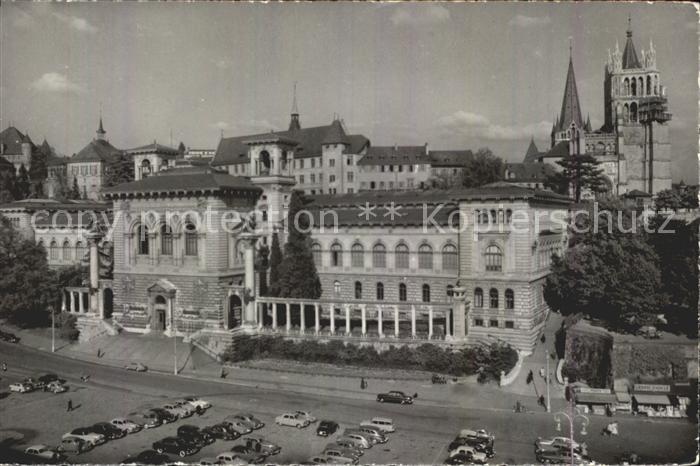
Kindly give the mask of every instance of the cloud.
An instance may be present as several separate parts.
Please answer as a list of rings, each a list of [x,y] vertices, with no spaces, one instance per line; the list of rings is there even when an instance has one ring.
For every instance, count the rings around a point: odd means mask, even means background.
[[[80,93],[85,90],[77,84],[70,81],[65,75],[54,72],[49,72],[40,77],[31,84],[31,88],[38,91],[47,92],[70,93]]]
[[[552,126],[551,122],[543,121],[522,126],[505,126],[492,123],[486,116],[460,110],[451,115],[440,118],[437,123],[439,131],[445,136],[454,135],[470,138],[490,140],[512,141],[530,138],[532,135],[536,138],[544,138],[548,137]]]
[[[548,16],[542,17],[534,17],[518,14],[509,21],[509,26],[513,26],[523,28],[542,26],[549,24],[551,20]]]
[[[410,7],[400,7],[395,9],[389,20],[396,26],[407,25],[431,25],[445,22],[450,19],[450,13],[444,6],[431,4],[433,5],[423,6],[414,5]]]
[[[92,34],[96,33],[98,31],[97,27],[90,24],[86,19],[56,12],[52,14],[60,21],[66,24],[72,28],[80,32]]]

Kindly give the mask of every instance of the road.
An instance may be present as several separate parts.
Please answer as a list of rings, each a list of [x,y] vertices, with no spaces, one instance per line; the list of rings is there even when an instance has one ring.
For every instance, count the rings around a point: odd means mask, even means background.
[[[485,428],[496,435],[496,457],[491,461],[502,463],[531,463],[535,461],[533,443],[535,438],[566,434],[556,430],[553,417],[546,413],[515,414],[511,411],[483,406],[469,407],[422,405],[419,398],[413,406],[379,404],[375,402],[330,396],[310,396],[279,390],[270,390],[238,385],[233,381],[201,380],[157,373],[135,373],[116,368],[70,359],[19,345],[0,343],[1,359],[8,364],[9,370],[1,374],[0,390],[7,391],[8,384],[26,377],[53,371],[66,379],[71,388],[67,393],[57,395],[41,392],[22,394],[13,393],[0,400],[0,440],[15,435],[24,436],[21,448],[37,443],[56,444],[63,433],[79,427],[125,415],[181,396],[195,394],[212,402],[214,407],[204,415],[129,436],[106,444],[70,460],[83,463],[113,463],[149,447],[153,441],[175,433],[178,425],[188,424],[207,425],[215,423],[236,412],[252,412],[267,424],[257,433],[282,446],[282,452],[274,462],[299,462],[321,451],[328,440],[317,437],[313,426],[304,430],[275,426],[274,417],[285,411],[301,409],[310,411],[318,418],[335,420],[347,427],[374,416],[392,417],[398,429],[387,444],[375,446],[362,457],[362,462],[383,463],[438,463],[445,459],[447,445],[461,428]],[[648,462],[687,462],[695,458],[697,427],[686,421],[619,417],[620,436],[615,438],[601,437],[600,432],[609,418],[592,416],[587,437],[580,436],[580,425],[575,429],[576,441],[586,441],[593,460],[610,464],[625,450],[635,451]],[[217,442],[187,459],[193,461],[225,451],[238,442]],[[68,398],[79,408],[71,413],[65,412]],[[91,374],[87,384],[79,381],[82,374]]]

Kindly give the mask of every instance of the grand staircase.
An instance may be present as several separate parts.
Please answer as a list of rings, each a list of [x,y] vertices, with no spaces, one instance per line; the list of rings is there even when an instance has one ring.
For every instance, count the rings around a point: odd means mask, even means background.
[[[82,314],[77,317],[76,325],[76,329],[79,330],[79,342],[84,343],[104,335],[115,336],[119,334],[119,330],[111,321],[100,318],[100,316],[92,314]]]

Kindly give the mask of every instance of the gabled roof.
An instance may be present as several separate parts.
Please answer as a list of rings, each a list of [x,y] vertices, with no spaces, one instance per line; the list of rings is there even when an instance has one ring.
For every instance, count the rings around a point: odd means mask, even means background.
[[[225,172],[206,166],[198,166],[191,165],[166,169],[143,179],[103,189],[102,193],[108,198],[114,198],[120,195],[130,195],[139,194],[143,195],[163,193],[220,192],[242,191],[258,195],[263,190],[259,187],[254,185],[248,178],[231,176]]]
[[[642,67],[638,58],[634,44],[632,38],[632,36],[631,23],[627,31],[627,39],[624,50],[622,58],[622,69],[638,69]]]
[[[212,166],[219,166],[245,163],[249,163],[247,142],[275,137],[282,138],[286,141],[294,141],[299,144],[295,147],[295,158],[304,158],[321,156],[322,146],[329,132],[338,131],[331,125],[255,134],[220,139],[214,158],[211,162]],[[359,153],[369,144],[369,140],[361,135],[345,135],[346,142],[349,146],[346,152],[355,154]],[[334,137],[330,139],[338,139]]]
[[[506,170],[510,173],[506,181],[511,182],[525,182],[542,181],[555,172],[554,167],[547,163],[506,163]]]
[[[526,153],[525,157],[523,161],[525,163],[533,162],[536,156],[539,152],[539,150],[536,145],[534,139],[534,137],[532,137]]]
[[[578,95],[572,58],[570,57],[566,80],[565,88],[557,131],[564,131],[574,122],[578,128],[583,128],[583,123],[581,113],[581,109]]]
[[[3,144],[4,148],[4,154],[22,154],[22,144],[25,140],[26,136],[13,126],[10,126],[1,132],[0,133],[0,144]],[[29,140],[30,144],[31,140]]]
[[[567,157],[570,155],[569,146],[569,142],[565,140],[559,142],[548,151],[544,153],[540,153],[538,158],[556,158]]]
[[[340,121],[336,119],[331,124],[322,141],[322,144],[349,144],[349,142]]]
[[[68,163],[71,159],[68,157],[61,157],[54,155],[50,155],[47,160],[47,166],[53,166],[64,165]]]
[[[79,152],[69,159],[68,163],[85,162],[108,162],[121,153],[122,151],[112,146],[107,140],[99,139],[94,139]]]
[[[420,146],[372,146],[368,148],[367,152],[358,163],[358,165],[388,165],[429,163],[429,156],[426,152],[426,147],[422,145]]]
[[[469,160],[473,158],[473,154],[471,150],[436,150],[434,151],[429,151],[429,161],[432,167],[463,167]]]
[[[143,154],[156,154],[177,156],[179,153],[178,149],[159,144],[154,140],[153,143],[126,150],[125,152],[130,155]]]

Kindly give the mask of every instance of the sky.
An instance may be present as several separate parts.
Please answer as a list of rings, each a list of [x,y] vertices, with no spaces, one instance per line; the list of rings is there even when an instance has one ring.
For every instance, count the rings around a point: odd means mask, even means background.
[[[119,149],[131,148],[153,142],[176,145],[181,141],[193,148],[216,148],[219,138],[287,128],[295,81],[302,126],[327,125],[338,113],[350,133],[363,133],[375,145],[419,145],[427,142],[434,149],[475,149],[486,146],[507,161],[521,161],[532,136],[541,150],[548,148],[552,121],[560,111],[571,42],[577,83],[584,116],[589,113],[594,128],[603,124],[603,75],[609,49],[623,48],[629,15],[639,56],[653,39],[660,76],[669,100],[674,181],[697,182],[698,122],[698,16],[692,4],[630,3],[456,3],[400,4],[320,3],[269,4],[191,3],[3,3],[0,14],[0,128],[14,125],[40,143],[44,137],[62,154],[76,153],[94,137],[101,110],[108,140]]]

